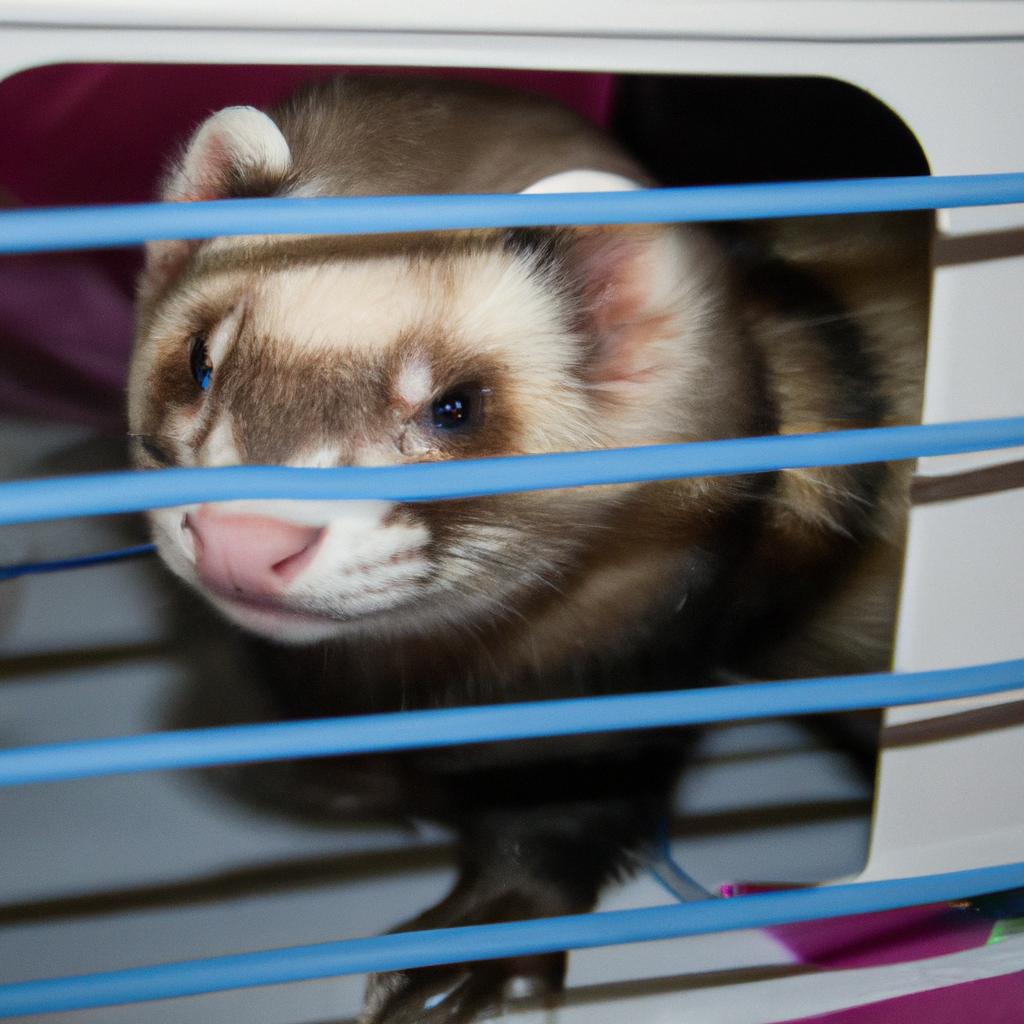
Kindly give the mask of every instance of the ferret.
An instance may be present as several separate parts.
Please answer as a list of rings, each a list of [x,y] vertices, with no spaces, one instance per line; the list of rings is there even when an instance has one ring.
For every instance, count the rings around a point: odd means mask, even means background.
[[[137,342],[129,379],[129,417],[137,466],[378,466],[914,423],[919,418],[927,299],[928,218],[892,215],[706,229],[696,224],[404,233],[367,237],[252,236],[149,243],[139,287]],[[154,510],[148,518],[163,562],[252,640],[258,666],[284,717],[340,715],[705,686],[737,672],[766,678],[884,668],[889,653],[905,514],[907,466],[878,464],[421,502],[236,501]],[[479,86],[377,77],[341,79],[306,89],[268,114],[246,106],[220,110],[198,128],[164,182],[163,199],[185,201],[233,197],[493,193],[653,186],[645,170],[599,129],[549,100]],[[305,764],[329,803],[435,818],[458,833],[460,876],[449,896],[402,927],[430,928],[587,912],[605,884],[631,870],[655,834],[690,744],[686,734],[664,732],[495,744]],[[506,992],[557,990],[565,973],[564,953],[378,974],[369,980],[362,1024],[466,1021],[498,1005]]]

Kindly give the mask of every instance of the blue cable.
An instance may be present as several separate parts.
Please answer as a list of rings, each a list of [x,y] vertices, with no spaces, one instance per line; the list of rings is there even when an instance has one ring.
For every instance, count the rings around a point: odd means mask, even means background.
[[[808,919],[838,917],[953,900],[1015,888],[1024,884],[1024,862],[936,875],[765,893],[648,908],[386,935],[83,975],[0,985],[0,1017],[47,1013],[168,998],[356,973],[375,972],[665,939],[705,933],[775,926]]]
[[[193,238],[254,234],[362,234],[526,226],[741,220],[797,216],[1024,203],[1024,173],[961,176],[909,177],[670,188],[608,193],[501,195],[464,195],[248,199],[23,210],[0,213],[0,252],[26,252],[136,245],[150,239]]]
[[[239,499],[387,499],[401,501],[431,500],[578,486],[771,471],[783,468],[895,460],[1024,445],[1024,417],[965,422],[838,431],[815,434],[736,439],[540,455],[515,456],[397,466],[324,469],[254,466],[126,472],[0,483],[0,525],[88,515],[100,515],[203,502]]]
[[[106,563],[131,559],[151,554],[155,551],[155,545],[148,543],[79,557],[41,562],[22,563],[0,566],[0,581],[15,579],[27,575],[42,574],[92,566]]]
[[[663,816],[659,822],[656,837],[646,865],[649,873],[672,897],[681,902],[688,902],[709,898],[713,895],[679,865],[674,856],[671,846],[670,824],[667,816]]]
[[[199,729],[44,745],[0,752],[0,787],[126,773],[349,754],[429,748],[459,744],[631,730],[929,702],[1016,689],[1024,685],[1024,659],[984,665],[913,673],[866,675],[738,685],[705,689],[454,708]]]

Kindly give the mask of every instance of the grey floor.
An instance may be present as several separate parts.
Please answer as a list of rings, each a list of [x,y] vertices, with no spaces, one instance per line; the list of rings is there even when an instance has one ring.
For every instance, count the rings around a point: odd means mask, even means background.
[[[11,981],[376,934],[440,897],[452,876],[445,836],[430,827],[350,826],[288,820],[234,800],[201,772],[147,774],[0,790],[0,981]],[[234,689],[197,677],[186,639],[174,634],[171,583],[153,559],[0,583],[0,746],[10,748],[61,740],[140,733],[184,724],[197,692],[211,694],[231,718]],[[680,786],[673,851],[687,870],[707,887],[735,879],[814,881],[856,872],[864,862],[869,824],[870,782],[796,722],[771,722],[711,729],[702,740],[699,759]],[[189,1021],[301,1024],[353,1018],[358,1009],[362,979],[343,978],[131,1006],[30,1018],[72,1024],[174,1024]],[[664,979],[735,967],[785,964],[789,955],[766,936],[748,932],[574,954],[569,984],[601,987],[634,978]],[[3,420],[0,424],[0,477],[14,479],[117,463],[117,446],[96,444],[76,430]],[[134,522],[85,520],[0,528],[0,564],[92,551],[123,544],[139,529]],[[606,896],[604,908],[654,905],[670,897],[645,873]]]

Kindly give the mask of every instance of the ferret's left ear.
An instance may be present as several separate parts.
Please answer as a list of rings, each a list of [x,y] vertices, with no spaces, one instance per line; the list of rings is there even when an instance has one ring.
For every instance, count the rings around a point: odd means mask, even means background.
[[[161,193],[162,200],[182,202],[269,195],[279,188],[291,169],[292,158],[289,146],[279,128],[269,116],[252,107],[238,106],[226,108],[212,115],[196,130],[165,180]],[[187,240],[159,240],[146,244],[146,267],[142,281],[142,288],[159,291],[175,277],[195,248],[195,243]]]
[[[576,327],[588,349],[584,358],[591,383],[611,387],[641,383],[664,367],[664,343],[671,343],[681,291],[685,291],[686,245],[677,228],[661,225],[627,225],[578,228],[557,232],[553,250],[558,254],[559,276],[570,287],[576,312]],[[588,169],[574,169],[545,177],[523,190],[524,194],[631,191],[644,187],[636,181],[610,172]]]
[[[576,311],[576,328],[586,346],[585,364],[590,383],[618,391],[648,384],[677,360],[680,342],[693,316],[700,317],[697,285],[708,269],[700,266],[703,245],[686,230],[672,225],[627,225],[574,229],[564,241],[562,269],[569,283]]]

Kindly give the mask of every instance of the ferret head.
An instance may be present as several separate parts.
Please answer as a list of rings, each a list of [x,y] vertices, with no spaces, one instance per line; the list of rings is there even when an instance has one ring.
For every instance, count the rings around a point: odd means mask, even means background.
[[[131,373],[129,413],[140,467],[250,464],[319,467],[387,465],[668,442],[720,434],[721,400],[729,385],[711,374],[709,355],[719,300],[713,259],[699,236],[668,228],[631,228],[339,238],[252,237],[151,243],[140,290],[139,336]],[[280,641],[309,642],[364,631],[383,637],[498,621],[568,585],[625,521],[642,488],[627,485],[434,503],[241,501],[161,509],[150,514],[158,549],[168,566],[241,626]],[[165,189],[166,198],[178,200],[303,191],[291,175],[288,143],[270,117],[249,108],[232,108],[215,115],[197,132]]]

